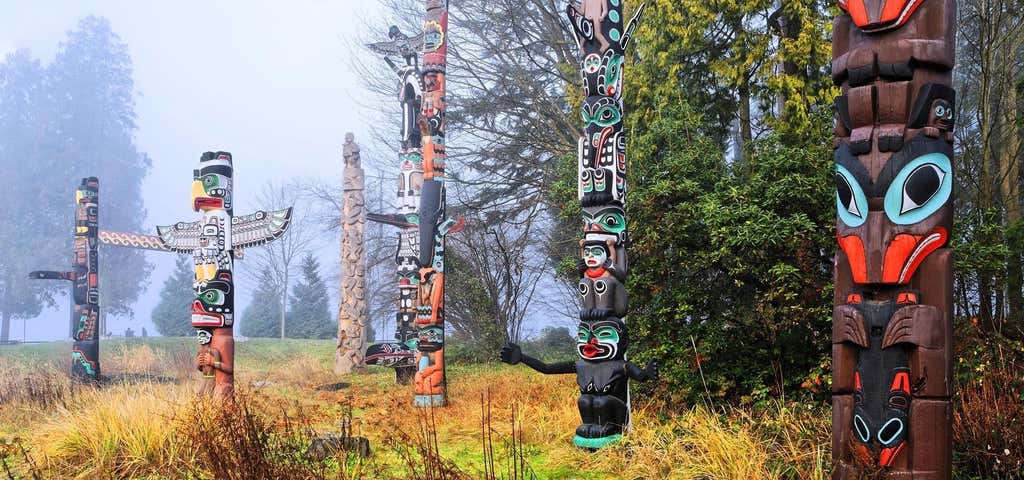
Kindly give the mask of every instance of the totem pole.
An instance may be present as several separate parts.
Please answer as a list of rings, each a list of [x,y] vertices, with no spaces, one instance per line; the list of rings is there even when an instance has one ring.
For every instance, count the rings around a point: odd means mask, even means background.
[[[454,225],[453,221],[446,219],[445,188],[445,89],[448,40],[448,0],[425,0],[426,8],[423,42],[424,61],[422,75],[422,106],[418,120],[422,136],[422,164],[423,178],[418,218],[419,230],[419,270],[418,301],[416,321],[418,329],[418,351],[416,355],[417,371],[414,378],[414,405],[419,406],[444,406],[446,402],[444,351],[444,270],[445,236]]]
[[[419,266],[418,211],[423,180],[422,157],[422,135],[417,121],[422,101],[422,81],[418,61],[419,52],[423,45],[423,34],[408,38],[395,26],[391,26],[389,33],[390,41],[367,45],[370,49],[383,55],[385,60],[399,78],[398,100],[402,108],[401,145],[399,154],[398,199],[398,213],[389,215],[369,214],[368,220],[399,227],[398,246],[395,258],[399,293],[399,304],[396,320],[395,342],[370,345],[366,353],[366,364],[395,367],[397,383],[408,384],[413,380],[416,370],[415,359],[418,335],[416,327],[417,295],[419,280]],[[405,63],[400,66],[390,59],[391,55],[403,57]]]
[[[339,297],[338,330],[335,371],[342,374],[350,373],[355,369],[364,367],[364,355],[366,348],[366,336],[367,313],[365,293],[365,276],[366,265],[364,236],[366,219],[366,211],[364,197],[364,174],[361,166],[359,146],[354,142],[353,134],[349,133],[345,136],[344,155],[345,168],[343,189],[344,193],[344,203],[341,218],[342,224],[341,247],[341,277]]]
[[[522,363],[543,374],[576,374],[581,393],[578,403],[582,423],[576,430],[574,444],[582,448],[597,449],[618,441],[629,424],[629,379],[640,381],[655,380],[658,375],[657,364],[652,362],[642,369],[626,360],[629,338],[626,328],[627,298],[625,287],[627,271],[626,247],[628,243],[625,215],[626,139],[623,131],[622,78],[625,50],[644,7],[640,6],[632,19],[623,27],[622,6],[619,0],[586,0],[570,2],[567,12],[580,52],[580,66],[585,99],[581,107],[585,133],[578,143],[578,198],[582,205],[584,232],[581,241],[579,262],[581,306],[577,343],[580,361],[548,364],[522,353],[519,346],[511,343],[501,349],[501,361],[512,364]]]
[[[951,80],[955,47],[955,0],[838,0],[845,13],[834,20],[832,76],[843,92],[836,102],[837,115],[835,148],[838,250],[835,260],[835,302],[833,332],[833,458],[835,479],[853,479],[867,471],[880,478],[951,479],[952,441],[952,252],[948,245],[952,222],[954,95]]]
[[[282,236],[290,224],[291,208],[269,212],[261,211],[239,217],[233,216],[233,167],[231,154],[226,152],[206,152],[201,157],[198,169],[194,170],[191,197],[193,209],[203,214],[201,220],[157,227],[158,236],[152,236],[121,232],[99,231],[100,243],[123,247],[191,254],[195,261],[194,297],[191,307],[191,323],[197,330],[198,343],[197,368],[204,375],[200,390],[201,395],[212,395],[219,400],[228,400],[233,396],[234,324],[234,285],[233,260],[242,256],[242,250],[267,243]]]
[[[71,311],[70,331],[73,342],[71,357],[71,376],[77,380],[94,381],[99,379],[100,371],[99,348],[99,337],[98,240],[98,181],[96,177],[83,178],[75,196],[76,214],[76,225],[74,235],[72,269],[66,272],[50,271],[33,271],[28,276],[33,279],[67,280],[73,283],[72,296],[74,305]]]

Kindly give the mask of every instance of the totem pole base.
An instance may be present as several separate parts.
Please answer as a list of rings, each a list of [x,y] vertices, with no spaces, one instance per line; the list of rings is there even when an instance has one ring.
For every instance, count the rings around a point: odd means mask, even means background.
[[[414,406],[422,408],[431,407],[444,407],[446,403],[444,395],[440,394],[438,395],[415,395],[414,400]]]
[[[595,450],[620,442],[623,436],[621,434],[617,434],[606,437],[594,438],[585,438],[575,434],[573,441],[574,445],[580,448]]]

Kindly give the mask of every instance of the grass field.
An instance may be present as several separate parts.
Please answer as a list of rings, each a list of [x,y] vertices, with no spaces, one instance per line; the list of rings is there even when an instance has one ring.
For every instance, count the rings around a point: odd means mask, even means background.
[[[196,400],[193,339],[112,339],[102,344],[102,368],[107,381],[100,387],[73,386],[65,375],[67,343],[3,347],[0,354],[0,478],[200,478],[591,479],[822,479],[828,477],[829,413],[823,406],[779,405],[757,411],[703,406],[675,413],[652,401],[634,401],[633,429],[622,444],[592,454],[573,447],[571,441],[578,418],[574,377],[542,376],[525,368],[494,364],[449,367],[450,407],[428,410],[411,408],[411,387],[395,386],[391,370],[371,368],[367,373],[338,377],[332,373],[333,341],[253,340],[237,344],[236,363],[237,406],[227,414]],[[351,454],[319,459],[306,448],[317,435],[339,431],[345,418],[352,434],[368,438],[374,454],[364,459]],[[349,384],[335,392],[317,388],[340,382]]]

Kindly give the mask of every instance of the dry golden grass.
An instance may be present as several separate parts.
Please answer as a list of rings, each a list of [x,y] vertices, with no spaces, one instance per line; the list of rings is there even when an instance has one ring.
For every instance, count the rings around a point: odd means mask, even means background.
[[[339,379],[330,372],[330,345],[308,342],[309,348],[245,346],[236,381],[245,406],[244,416],[218,419],[195,405],[194,375],[173,359],[180,345],[169,349],[143,345],[105,348],[104,368],[126,374],[146,375],[150,378],[124,376],[120,381],[97,388],[68,386],[60,361],[26,375],[26,364],[0,358],[0,393],[11,400],[0,404],[0,436],[19,436],[44,478],[183,478],[213,478],[207,444],[193,426],[236,423],[249,439],[241,444],[260,452],[261,465],[288,463],[280,478],[443,478],[429,471],[444,463],[444,478],[531,478],[520,471],[522,464],[539,479],[821,479],[827,477],[828,413],[820,408],[796,410],[781,405],[757,412],[698,407],[675,414],[648,402],[634,401],[633,429],[622,443],[593,454],[573,447],[572,437],[579,420],[576,408],[577,388],[571,376],[544,376],[521,367],[488,364],[449,369],[450,406],[430,411],[411,407],[411,387],[395,387],[391,370],[376,370]],[[351,408],[353,434],[369,438],[375,455],[364,461],[315,463],[297,444],[309,440],[308,431],[333,432]],[[7,380],[16,377],[22,382],[53,385],[59,400],[40,403]],[[351,386],[337,391],[318,391],[315,386],[342,380]],[[15,456],[7,460],[25,473],[29,465]],[[246,457],[227,458],[247,469]],[[493,457],[484,454],[488,436]],[[260,361],[263,350],[274,361]],[[519,441],[512,446],[514,424]],[[273,447],[287,450],[275,456]],[[488,408],[491,422],[483,421]]]

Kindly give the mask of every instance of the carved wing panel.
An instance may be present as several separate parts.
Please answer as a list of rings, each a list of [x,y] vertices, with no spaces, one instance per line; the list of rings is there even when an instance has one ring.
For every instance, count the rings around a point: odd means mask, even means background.
[[[286,209],[271,211],[272,212],[258,211],[249,215],[234,217],[232,221],[232,233],[231,240],[233,248],[238,249],[250,248],[270,242],[282,236],[290,224],[292,207]]]
[[[179,222],[171,226],[157,226],[159,238],[166,246],[168,250],[180,253],[192,253],[195,249],[199,248],[199,240],[201,232],[200,222]]]

